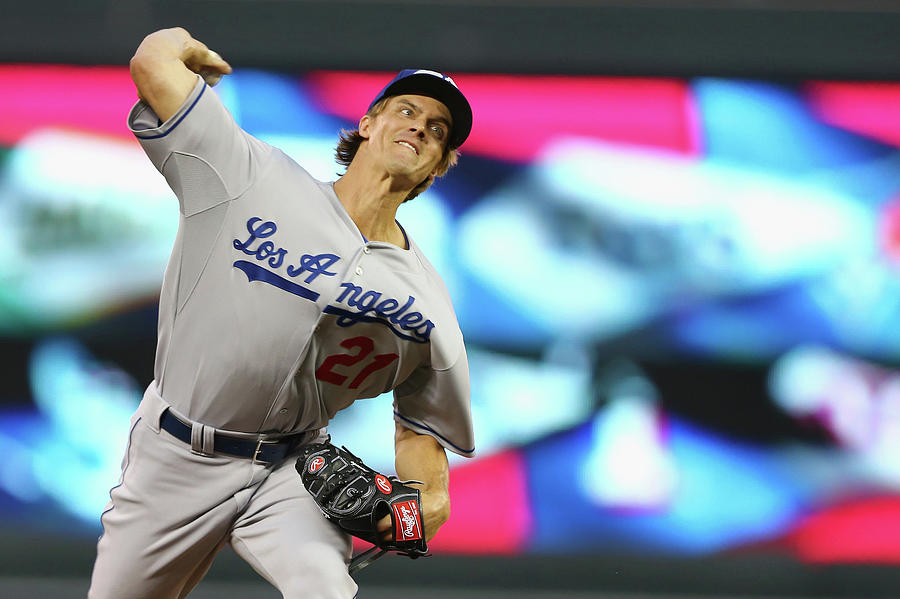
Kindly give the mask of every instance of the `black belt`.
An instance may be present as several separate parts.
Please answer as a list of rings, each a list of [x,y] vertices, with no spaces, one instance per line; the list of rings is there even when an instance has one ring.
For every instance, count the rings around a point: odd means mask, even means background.
[[[214,437],[212,452],[222,453],[234,456],[252,459],[259,462],[274,463],[279,461],[300,445],[307,433],[300,433],[270,441],[258,439],[239,437],[216,431]],[[191,444],[192,429],[191,425],[184,423],[167,409],[161,417],[160,424],[161,428],[187,444]]]

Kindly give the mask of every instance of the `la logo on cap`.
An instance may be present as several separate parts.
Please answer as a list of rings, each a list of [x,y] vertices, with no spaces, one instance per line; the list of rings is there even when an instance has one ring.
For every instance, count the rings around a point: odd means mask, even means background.
[[[434,71],[425,69],[421,69],[412,74],[426,74],[434,76],[439,77],[453,85],[454,87],[458,87],[450,76]]]

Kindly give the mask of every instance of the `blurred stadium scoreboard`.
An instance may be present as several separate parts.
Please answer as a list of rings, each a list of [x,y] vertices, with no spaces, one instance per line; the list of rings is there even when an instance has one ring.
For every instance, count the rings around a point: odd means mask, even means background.
[[[458,168],[400,211],[399,219],[442,273],[450,290],[469,349],[478,458],[452,460],[453,518],[434,543],[435,552],[470,552],[475,529],[481,553],[500,554],[576,552],[637,555],[710,556],[736,551],[779,551],[813,562],[900,563],[900,340],[900,115],[900,84],[890,83],[458,74],[454,77],[471,101],[476,120]],[[0,341],[9,363],[0,411],[0,506],[9,526],[55,527],[61,534],[95,536],[110,487],[116,483],[128,419],[151,375],[157,295],[179,217],[173,196],[124,126],[135,93],[125,67],[0,65],[0,214],[7,225],[0,240]],[[338,130],[354,126],[389,74],[362,72],[314,72],[298,75],[239,69],[214,89],[243,128],[288,153],[316,177],[331,181],[340,171],[332,157]],[[381,469],[392,469],[391,398],[360,401],[333,422],[332,435]],[[503,489],[502,502],[485,506],[484,488]]]

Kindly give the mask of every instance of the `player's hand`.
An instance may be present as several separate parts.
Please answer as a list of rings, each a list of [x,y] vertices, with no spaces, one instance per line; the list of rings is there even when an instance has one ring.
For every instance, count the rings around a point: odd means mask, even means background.
[[[441,491],[435,492],[427,492],[423,491],[421,495],[421,501],[423,516],[423,522],[426,538],[426,542],[430,542],[432,538],[436,535],[440,527],[449,519],[450,513],[450,502],[449,497],[446,493]]]
[[[130,72],[140,99],[151,106],[161,120],[165,121],[174,115],[189,95],[196,84],[196,74],[200,74],[210,85],[214,85],[225,74],[231,73],[231,66],[203,43],[195,39],[184,28],[176,27],[154,32],[144,38],[130,61]]]
[[[426,542],[430,542],[444,523],[449,519],[450,511],[450,503],[448,495],[442,491],[430,492],[424,489],[423,485],[414,483],[409,485],[419,489],[423,523],[426,538]],[[391,516],[387,515],[377,523],[377,530],[381,539],[385,541],[393,540],[393,534]]]

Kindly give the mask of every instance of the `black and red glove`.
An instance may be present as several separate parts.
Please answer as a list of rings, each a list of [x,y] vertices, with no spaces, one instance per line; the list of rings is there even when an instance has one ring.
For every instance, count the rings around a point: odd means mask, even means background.
[[[325,516],[346,532],[376,546],[378,552],[373,555],[371,550],[353,559],[350,570],[354,572],[390,550],[414,558],[428,555],[424,531],[419,490],[392,476],[386,476],[371,469],[344,447],[339,448],[328,442],[311,444],[303,447],[295,466],[303,484],[312,496]],[[387,515],[391,516],[393,537],[390,541],[381,540],[376,523]]]

